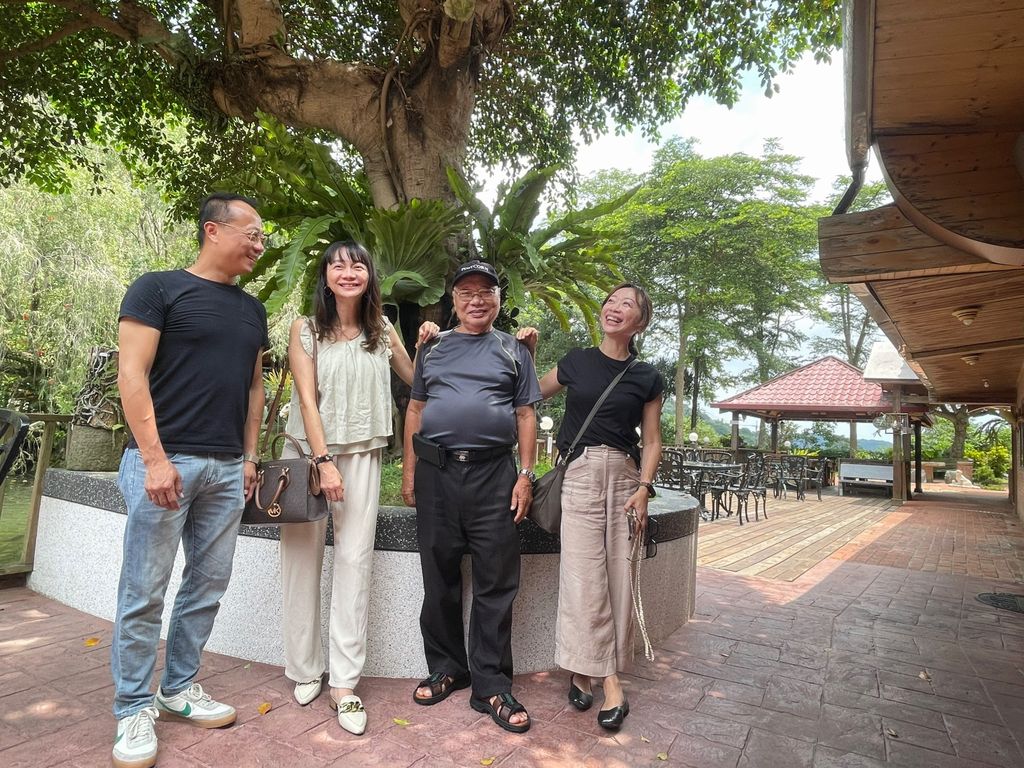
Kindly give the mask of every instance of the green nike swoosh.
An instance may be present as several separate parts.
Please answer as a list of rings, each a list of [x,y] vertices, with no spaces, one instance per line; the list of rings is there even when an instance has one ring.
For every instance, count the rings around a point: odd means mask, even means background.
[[[167,702],[163,702],[163,706],[170,712],[181,716],[186,717],[190,716],[192,709],[190,703],[186,702],[183,708],[179,710],[177,710],[167,704]]]

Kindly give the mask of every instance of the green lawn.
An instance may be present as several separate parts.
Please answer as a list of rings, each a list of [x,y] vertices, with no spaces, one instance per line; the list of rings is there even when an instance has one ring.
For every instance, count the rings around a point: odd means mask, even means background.
[[[31,482],[12,478],[7,481],[2,508],[0,508],[0,567],[20,562],[26,534],[27,521],[31,498]]]

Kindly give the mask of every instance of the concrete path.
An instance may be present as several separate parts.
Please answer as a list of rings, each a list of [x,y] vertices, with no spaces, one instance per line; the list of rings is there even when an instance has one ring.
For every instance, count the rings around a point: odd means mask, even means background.
[[[743,573],[761,560],[751,560],[738,572],[726,568],[752,556],[751,551],[721,568],[702,566],[698,573],[698,615],[658,649],[655,663],[641,665],[625,679],[632,711],[619,735],[607,735],[596,725],[595,711],[579,714],[566,703],[567,675],[559,672],[517,676],[515,693],[530,711],[535,725],[527,735],[507,734],[469,708],[466,690],[431,708],[410,701],[414,680],[366,679],[359,689],[371,717],[367,735],[353,738],[337,726],[323,696],[306,709],[295,704],[280,668],[209,654],[199,680],[209,691],[239,708],[239,722],[229,730],[207,731],[176,723],[158,722],[161,768],[269,766],[291,768],[330,766],[694,766],[714,768],[870,768],[878,766],[1022,767],[1024,758],[1024,615],[988,607],[974,599],[979,592],[1023,592],[1023,531],[1000,494],[927,494],[895,510],[874,510],[852,538],[840,533],[828,547],[821,543],[857,512],[836,510],[834,521],[807,522],[821,510],[813,497],[792,513],[789,533],[778,526],[787,515],[773,515],[771,532],[764,521],[739,528],[732,519],[702,526],[702,548],[749,544],[759,537],[786,537],[765,548],[763,561],[776,560],[758,576]],[[74,611],[23,588],[0,589],[0,766],[106,766],[114,730],[109,667],[110,623]],[[803,546],[778,559],[777,554],[800,541],[801,524],[835,529],[818,539],[816,560]]]

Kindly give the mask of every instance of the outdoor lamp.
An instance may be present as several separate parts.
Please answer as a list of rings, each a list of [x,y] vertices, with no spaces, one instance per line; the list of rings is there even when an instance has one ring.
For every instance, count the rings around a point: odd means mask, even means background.
[[[696,447],[698,439],[698,434],[694,431],[689,433],[688,438],[691,443]]]
[[[789,440],[785,440],[783,444],[784,447],[787,452],[791,449],[792,445],[791,441]]]
[[[540,419],[539,426],[544,431],[549,431],[553,428],[554,424],[553,419],[549,416],[545,416]]]

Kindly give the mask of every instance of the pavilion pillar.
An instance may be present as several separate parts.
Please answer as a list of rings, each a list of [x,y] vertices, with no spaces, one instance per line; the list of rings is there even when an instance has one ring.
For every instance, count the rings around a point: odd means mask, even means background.
[[[731,427],[731,449],[734,453],[739,450],[739,436],[740,416],[739,412],[732,412]]]
[[[920,419],[914,422],[914,450],[916,467],[915,476],[915,484],[914,493],[922,493],[922,455],[921,432],[922,428]]]
[[[892,454],[893,476],[893,500],[908,501],[907,477],[904,455],[904,436],[897,424],[893,431],[893,450]],[[900,413],[902,407],[901,388],[897,386],[892,393],[894,413]]]
[[[850,447],[849,458],[856,458],[857,448],[857,434],[858,422],[855,420],[851,420],[850,423],[850,440],[849,438]]]
[[[779,443],[778,439],[779,435],[779,424],[778,419],[773,419],[770,423],[771,432],[770,443],[770,452],[776,455],[779,451]]]

